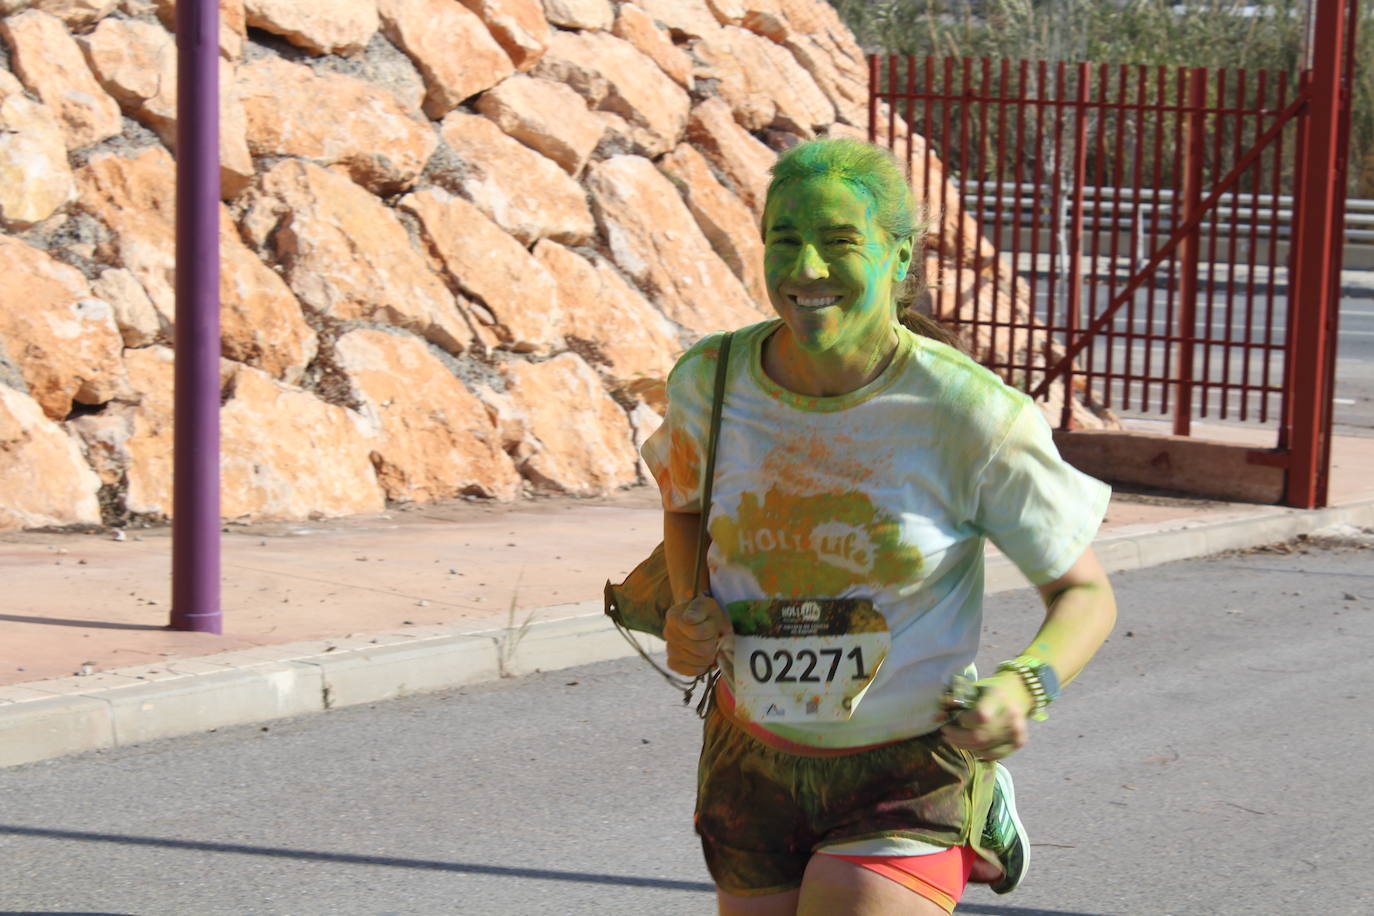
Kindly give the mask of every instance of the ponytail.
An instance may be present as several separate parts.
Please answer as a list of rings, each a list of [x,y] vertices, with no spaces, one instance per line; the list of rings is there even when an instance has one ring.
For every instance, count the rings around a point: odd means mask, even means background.
[[[964,349],[958,336],[949,328],[935,319],[920,312],[909,306],[903,307],[899,306],[898,320],[906,328],[916,334],[936,341],[961,351]]]
[[[918,231],[914,237],[918,250],[913,252],[913,262],[905,280],[900,283],[894,293],[896,317],[903,326],[917,335],[932,339],[962,352],[966,352],[959,335],[953,330],[925,311],[918,309],[918,303],[930,304],[924,266],[924,258],[920,256],[919,246],[924,240],[924,231]]]

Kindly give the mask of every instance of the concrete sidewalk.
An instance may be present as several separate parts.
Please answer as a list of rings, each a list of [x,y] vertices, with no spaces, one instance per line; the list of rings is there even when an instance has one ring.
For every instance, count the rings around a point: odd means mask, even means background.
[[[538,499],[512,505],[461,502],[340,520],[226,526],[223,553],[224,636],[168,631],[170,530],[87,533],[13,533],[0,536],[0,577],[6,592],[0,608],[0,765],[19,764],[82,751],[135,743],[624,656],[633,651],[600,613],[603,582],[622,578],[661,537],[656,491],[644,487],[601,500]],[[1374,438],[1341,437],[1333,448],[1332,508],[1308,512],[1256,505],[1117,493],[1095,547],[1111,572],[1285,540],[1336,525],[1374,526]],[[993,550],[987,576],[989,592],[1025,587],[1018,573]],[[1267,435],[1251,430],[1200,428],[1194,434],[1205,439]]]

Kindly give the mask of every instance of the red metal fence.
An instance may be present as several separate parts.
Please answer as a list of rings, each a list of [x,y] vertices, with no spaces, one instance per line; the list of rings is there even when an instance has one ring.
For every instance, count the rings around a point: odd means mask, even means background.
[[[936,313],[962,331],[983,363],[1036,397],[1062,397],[1061,428],[1072,429],[1071,393],[1118,411],[1172,416],[1174,434],[1188,435],[1194,417],[1277,423],[1276,446],[1251,458],[1288,469],[1285,501],[1292,505],[1325,505],[1344,181],[1344,156],[1356,0],[1318,0],[1313,67],[1292,80],[1286,72],[1155,68],[1101,64],[872,56],[869,136],[907,159],[916,192],[926,200],[946,275],[930,277]],[[1280,226],[1293,222],[1288,264],[1281,258]],[[1001,255],[977,243],[980,235],[995,240]]]

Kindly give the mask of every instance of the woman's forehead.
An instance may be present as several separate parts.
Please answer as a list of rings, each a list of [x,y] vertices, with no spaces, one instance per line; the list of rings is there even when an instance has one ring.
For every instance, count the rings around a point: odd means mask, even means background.
[[[786,181],[775,187],[769,197],[765,212],[766,227],[772,228],[782,220],[798,229],[802,226],[850,225],[863,230],[873,219],[873,204],[867,195],[838,178],[823,176],[799,181]]]

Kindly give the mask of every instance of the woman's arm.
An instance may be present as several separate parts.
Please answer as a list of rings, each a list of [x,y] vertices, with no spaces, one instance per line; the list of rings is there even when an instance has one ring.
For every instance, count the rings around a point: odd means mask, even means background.
[[[682,603],[693,597],[694,592],[691,581],[696,562],[697,546],[701,522],[701,513],[664,511],[664,541],[665,557],[675,603]],[[706,571],[703,567],[698,592],[705,593],[709,584]]]
[[[1077,676],[1105,641],[1116,620],[1116,603],[1107,575],[1090,547],[1063,576],[1038,588],[1047,607],[1045,620],[1024,654],[1049,664],[1064,685]],[[942,730],[951,743],[989,760],[1007,756],[1028,741],[1027,717],[1033,706],[1033,698],[1019,675],[1006,670],[979,681],[980,693],[976,706],[962,713]]]
[[[1116,620],[1116,605],[1113,591],[1106,573],[1090,547],[1063,576],[1038,588],[1047,608],[1045,620],[1025,653],[1052,666],[1063,685],[1075,678],[1106,640]]]

